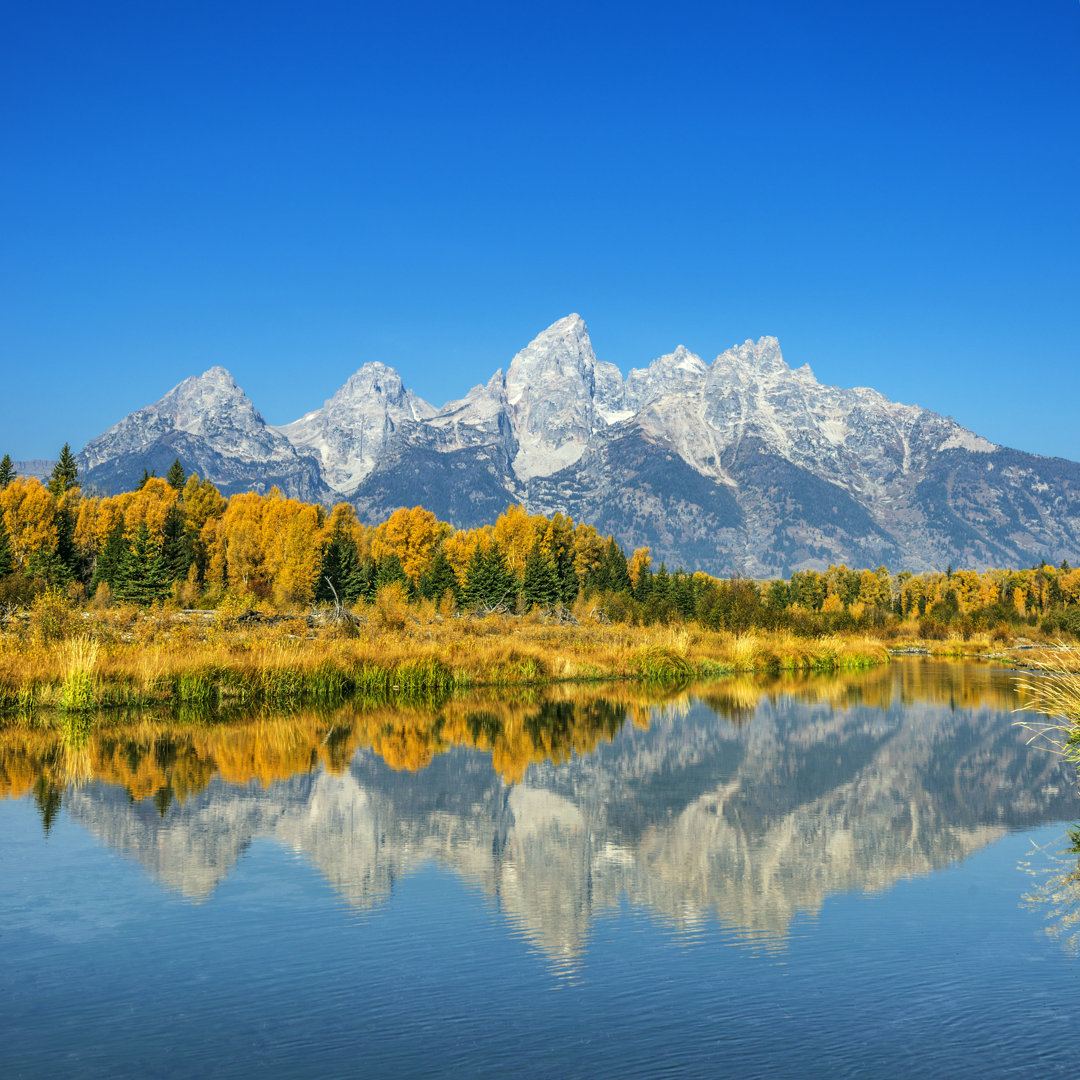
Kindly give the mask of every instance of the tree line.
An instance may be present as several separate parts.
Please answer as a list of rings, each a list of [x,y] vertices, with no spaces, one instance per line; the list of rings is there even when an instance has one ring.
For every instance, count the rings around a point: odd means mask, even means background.
[[[224,496],[213,484],[185,471],[178,459],[162,479],[146,473],[135,490],[111,496],[84,495],[70,446],[65,445],[47,483],[15,475],[8,455],[0,461],[0,602],[25,604],[46,588],[65,590],[73,601],[124,602],[144,606],[171,600],[186,606],[214,606],[227,592],[289,609],[325,602],[352,605],[394,585],[404,596],[473,609],[502,607],[517,611],[571,604],[591,597],[612,620],[647,623],[695,620],[706,628],[742,632],[758,627],[808,633],[877,628],[902,619],[918,619],[924,634],[969,633],[1003,624],[1040,626],[1047,631],[1080,633],[1080,570],[1046,565],[1018,570],[954,570],[917,574],[835,566],[797,571],[787,580],[722,579],[654,564],[648,547],[626,554],[614,538],[558,512],[549,518],[512,504],[493,524],[458,530],[421,507],[401,508],[377,525],[361,523],[351,505],[339,502],[333,509],[284,497],[278,489]]]

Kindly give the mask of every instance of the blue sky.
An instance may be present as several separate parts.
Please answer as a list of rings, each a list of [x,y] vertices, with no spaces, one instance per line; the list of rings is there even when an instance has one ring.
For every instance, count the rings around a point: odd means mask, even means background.
[[[1080,460],[1077,402],[1080,317],[1080,4],[1073,0],[877,3],[792,0],[656,4],[160,2],[40,2],[8,6],[0,35],[0,356],[3,360],[0,449],[15,458],[52,457],[65,439],[76,447],[191,374],[226,365],[269,421],[281,424],[320,404],[365,360],[383,360],[436,406],[490,376],[538,331],[572,310],[586,318],[598,356],[627,370],[683,343],[707,359],[739,340],[774,333],[793,367],[808,361],[824,383],[873,386],[896,399],[937,409],[1002,444]]]

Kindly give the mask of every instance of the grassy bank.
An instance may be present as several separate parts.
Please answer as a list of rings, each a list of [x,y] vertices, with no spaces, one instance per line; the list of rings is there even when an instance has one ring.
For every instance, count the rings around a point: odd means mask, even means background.
[[[226,612],[214,616],[149,614],[122,610],[79,613],[56,625],[21,624],[0,637],[0,711],[10,714],[51,707],[74,714],[103,708],[193,704],[217,708],[231,704],[282,707],[340,700],[353,694],[376,698],[440,696],[473,688],[550,684],[566,681],[629,680],[660,685],[738,672],[831,671],[860,669],[887,661],[883,644],[855,635],[802,639],[784,633],[735,635],[692,627],[635,627],[584,619],[580,625],[553,623],[531,616],[443,617],[433,609],[425,613],[371,611],[362,621],[315,629],[301,618],[269,625],[249,624]]]

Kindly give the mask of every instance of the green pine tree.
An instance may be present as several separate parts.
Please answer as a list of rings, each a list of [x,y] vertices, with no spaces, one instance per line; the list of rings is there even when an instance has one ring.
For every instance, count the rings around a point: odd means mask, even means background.
[[[186,529],[182,510],[179,500],[170,508],[163,525],[162,552],[169,580],[181,580],[187,577],[188,572],[194,560],[194,547],[193,538]]]
[[[474,551],[466,568],[465,582],[462,591],[462,601],[468,608],[475,608],[485,602],[490,591],[488,583],[488,564],[484,554],[478,546]]]
[[[337,528],[324,549],[315,595],[316,601],[332,603],[336,599],[344,604],[351,605],[364,594],[366,582],[362,572],[354,541],[343,529]]]
[[[572,605],[577,597],[579,589],[579,581],[575,570],[572,551],[567,546],[560,546],[556,554],[554,564],[558,585],[557,600],[565,605]]]
[[[89,590],[92,594],[101,582],[107,583],[110,589],[115,591],[118,573],[127,548],[122,521],[113,526],[97,555]]]
[[[421,592],[428,599],[440,601],[448,590],[454,597],[455,601],[460,602],[461,596],[461,589],[449,561],[441,546],[434,557],[427,573],[421,583]]]
[[[65,443],[61,450],[59,457],[53,468],[48,486],[48,489],[55,499],[59,500],[64,493],[77,484],[78,470],[74,455],[71,452],[69,443]]]
[[[185,471],[178,457],[170,467],[166,475],[166,480],[175,490],[180,491],[184,488],[187,478]]]
[[[0,578],[10,575],[14,567],[13,555],[12,554],[9,536],[1,514],[0,516]]]
[[[149,472],[145,466],[144,467],[142,475],[137,485],[137,490],[144,488],[149,479],[154,474]]]
[[[662,561],[659,569],[653,578],[650,593],[659,600],[668,600],[670,596],[671,579],[666,569],[665,563]]]
[[[161,545],[152,535],[144,521],[140,526],[121,560],[116,577],[114,592],[118,599],[144,606],[163,600],[169,591],[169,579]]]
[[[524,569],[522,590],[526,611],[536,607],[549,607],[559,599],[560,583],[555,565],[541,546],[537,538],[527,555]]]
[[[0,491],[8,486],[15,477],[16,473],[11,458],[6,453],[0,461]]]
[[[411,589],[411,585],[404,571],[400,558],[395,552],[391,552],[382,559],[378,561],[375,578],[375,591],[387,584],[399,582]]]

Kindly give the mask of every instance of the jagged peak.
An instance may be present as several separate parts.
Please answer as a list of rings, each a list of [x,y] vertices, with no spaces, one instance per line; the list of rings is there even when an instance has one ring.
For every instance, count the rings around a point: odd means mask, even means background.
[[[354,396],[359,393],[368,394],[374,393],[383,396],[400,396],[405,390],[403,381],[399,373],[393,368],[379,361],[368,361],[361,365],[346,381],[334,396],[337,398]]]
[[[583,354],[595,362],[587,327],[581,316],[576,313],[572,313],[551,324],[532,339],[526,347],[519,352],[511,363],[512,370],[515,363],[539,353],[562,347],[572,352]]]
[[[173,392],[186,388],[195,388],[204,389],[212,387],[227,390],[237,390],[243,393],[229,370],[219,364],[209,368],[200,375],[189,377],[173,388]]]
[[[747,367],[762,371],[790,371],[789,367],[783,357],[778,338],[772,336],[762,336],[756,342],[749,338],[741,345],[734,345],[717,356],[713,363],[713,367]]]

